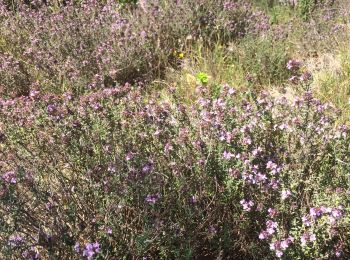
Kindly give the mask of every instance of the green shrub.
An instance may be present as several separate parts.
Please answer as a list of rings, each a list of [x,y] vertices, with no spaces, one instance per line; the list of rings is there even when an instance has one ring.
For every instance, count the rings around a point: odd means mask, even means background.
[[[308,20],[310,17],[311,13],[315,7],[317,2],[315,1],[317,0],[299,0],[298,3],[299,11],[301,16],[304,20]]]
[[[335,5],[335,4],[340,1],[330,0],[298,0],[297,5],[301,18],[307,21],[310,19],[314,12],[324,9],[327,7],[331,7]]]

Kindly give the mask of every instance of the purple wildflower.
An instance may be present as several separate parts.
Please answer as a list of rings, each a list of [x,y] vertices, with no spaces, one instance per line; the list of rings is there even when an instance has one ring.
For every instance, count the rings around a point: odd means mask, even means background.
[[[106,229],[106,233],[108,234],[112,234],[113,233],[112,228],[108,227]]]
[[[336,257],[340,257],[341,255],[341,251],[337,250],[335,253]]]
[[[276,255],[279,259],[280,258],[283,256],[283,252],[279,250],[276,250]]]
[[[152,195],[148,195],[145,200],[147,200],[145,201],[152,205],[155,204],[160,197],[160,194],[159,193]]]
[[[323,213],[322,209],[320,208],[310,208],[310,216],[315,219],[318,217],[320,217]]]
[[[277,210],[273,208],[269,208],[268,211],[270,217],[272,218],[276,216],[278,212],[277,211]]]
[[[311,234],[310,236],[310,240],[311,242],[316,240],[316,235],[315,234]]]
[[[262,148],[260,147],[257,148],[252,151],[253,156],[256,156],[262,152]]]
[[[268,230],[266,230],[269,235],[270,235],[274,234],[276,230],[278,227],[278,226],[277,222],[271,221],[273,220],[268,220],[266,223],[267,229]]]
[[[198,199],[197,200],[197,196],[193,195],[195,196],[193,196],[190,198],[190,202],[193,204],[197,203]]]
[[[56,105],[52,104],[50,104],[47,106],[47,110],[50,115],[54,114],[57,110],[57,109]]]
[[[80,246],[79,242],[75,242],[77,243],[74,245],[74,249],[78,254],[80,251]]]
[[[116,172],[116,166],[114,164],[110,164],[112,165],[109,165],[107,170],[109,171],[107,172],[114,173]]]
[[[298,84],[299,82],[299,77],[295,76],[293,76],[289,78],[289,81],[294,84]]]
[[[287,189],[288,190],[284,190],[281,192],[281,196],[282,200],[284,200],[288,198],[290,195],[291,197],[291,191]]]
[[[266,165],[266,168],[272,170],[277,168],[277,164],[273,163],[272,161],[268,161]]]
[[[151,172],[152,168],[152,163],[146,163],[142,168],[142,173],[146,174],[150,172]]]
[[[264,240],[268,238],[270,234],[266,231],[262,231],[259,235],[259,239]]]
[[[134,156],[132,152],[130,152],[126,154],[125,159],[127,161],[131,161],[129,160],[133,159]]]
[[[316,238],[315,234],[312,234],[311,232],[311,234],[307,232],[305,232],[301,237],[300,239],[302,247],[303,246],[304,246],[308,243],[306,242],[311,242],[316,240]]]
[[[4,173],[2,176],[3,181],[9,184],[16,184],[17,182],[16,174],[15,171],[11,171]]]
[[[100,252],[100,244],[97,242],[93,243],[89,243],[85,245],[85,248],[83,252],[83,256],[86,256],[88,260],[92,260],[94,255],[95,255],[95,254]]]
[[[223,158],[228,160],[232,158],[233,157],[235,156],[231,153],[226,151],[224,151],[223,156]]]
[[[14,236],[12,236],[9,238],[8,245],[14,247],[19,245],[24,242],[24,241],[23,237],[22,237],[18,235]]]
[[[312,76],[310,72],[304,72],[299,78],[299,79],[301,82],[305,82],[311,79]]]
[[[332,209],[331,214],[335,219],[340,218],[342,215],[342,213],[340,209],[334,208],[336,209]]]
[[[252,207],[254,206],[254,202],[250,200],[248,201],[247,201],[244,199],[243,198],[240,202],[240,203],[243,207],[243,211],[244,210],[248,212],[251,211]]]
[[[289,60],[286,66],[287,69],[290,70],[296,70],[300,68],[301,64],[301,62],[296,60]]]
[[[303,216],[302,219],[303,224],[306,226],[311,226],[311,223],[308,216]]]
[[[270,244],[270,249],[274,251],[276,251],[276,252],[281,250],[281,243],[280,241],[276,241]]]

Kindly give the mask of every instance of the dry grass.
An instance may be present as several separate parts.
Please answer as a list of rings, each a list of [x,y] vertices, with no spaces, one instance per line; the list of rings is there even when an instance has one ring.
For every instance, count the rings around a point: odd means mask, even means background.
[[[338,122],[350,124],[350,112],[350,48],[349,41],[343,41],[342,45],[335,49],[333,53],[323,53],[315,58],[310,58],[306,60],[306,67],[313,75],[314,80],[312,86],[312,87],[316,94],[324,101],[333,103],[337,107],[344,111]],[[345,37],[350,41],[350,26],[341,37]]]

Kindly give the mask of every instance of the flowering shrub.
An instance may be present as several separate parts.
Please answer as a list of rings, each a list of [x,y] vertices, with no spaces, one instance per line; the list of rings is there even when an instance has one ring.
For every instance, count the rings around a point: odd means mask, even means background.
[[[290,82],[294,84],[304,83],[308,88],[308,83],[312,78],[312,76],[310,72],[302,68],[302,62],[295,60],[289,60],[286,67],[291,73],[292,76],[289,79]]]
[[[317,259],[350,258],[349,208],[350,130],[337,122],[341,111],[315,98],[310,90],[312,77],[303,62],[289,59],[286,41],[274,42],[287,36],[277,30],[255,37],[269,29],[267,17],[243,0],[198,0],[195,6],[191,0],[87,1],[15,1],[1,0],[0,5],[0,189],[0,257],[7,259],[190,259],[195,258],[226,259]],[[166,68],[184,66],[191,54],[191,45],[196,42],[209,49],[216,44],[222,49],[221,67],[227,70],[241,68],[250,88],[237,89],[225,84],[218,84],[215,73],[207,74],[206,68],[190,75],[198,85],[191,95],[190,102],[182,102],[183,88],[162,87],[146,82],[163,76]],[[267,84],[285,84],[289,76],[291,94],[257,92],[258,87]]]
[[[49,95],[34,90],[28,97],[0,100],[1,156],[1,233],[0,237],[1,251],[15,257],[103,258],[116,257],[176,258],[183,257],[218,256],[243,259],[258,257],[279,257],[307,259],[328,259],[334,257],[349,258],[349,158],[350,141],[348,128],[334,124],[338,111],[329,104],[323,104],[309,92],[293,98],[273,97],[266,93],[256,94],[248,91],[244,94],[226,85],[213,89],[210,84],[198,87],[198,97],[191,106],[178,103],[176,90],[170,89],[167,101],[141,87],[124,86],[94,91],[79,97],[68,92],[62,95]]]
[[[234,40],[247,34],[256,34],[268,29],[268,20],[264,14],[253,10],[251,6],[244,1],[204,0],[197,1],[195,6],[191,0],[177,1],[141,1],[136,5],[121,7],[118,1],[104,1],[88,0],[75,5],[75,1],[68,1],[62,6],[50,6],[38,3],[35,9],[18,1],[16,11],[9,10],[3,1],[0,1],[0,25],[2,29],[0,33],[0,88],[5,95],[27,95],[32,88],[58,93],[70,90],[76,93],[83,93],[92,88],[109,87],[127,82],[136,82],[162,76],[166,67],[178,65],[178,60],[173,57],[172,53],[199,39],[208,45],[219,41],[223,43]]]

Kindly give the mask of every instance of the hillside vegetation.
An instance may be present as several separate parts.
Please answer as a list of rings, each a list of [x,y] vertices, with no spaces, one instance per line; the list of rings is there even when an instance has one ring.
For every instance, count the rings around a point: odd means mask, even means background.
[[[350,259],[350,12],[348,0],[280,0],[65,0],[0,0],[0,259],[298,259]]]

